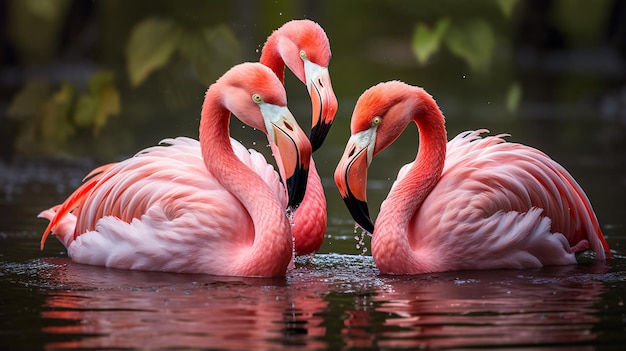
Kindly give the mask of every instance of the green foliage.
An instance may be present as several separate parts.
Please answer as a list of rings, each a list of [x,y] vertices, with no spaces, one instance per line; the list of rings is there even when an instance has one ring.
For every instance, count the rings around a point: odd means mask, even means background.
[[[413,51],[417,59],[420,64],[425,64],[427,60],[439,50],[442,42],[446,44],[446,46],[452,53],[466,61],[471,68],[476,71],[484,71],[490,64],[495,45],[495,34],[491,26],[485,21],[481,19],[474,19],[461,22],[452,22],[449,18],[445,17],[438,21],[434,29],[431,30],[428,26],[423,23],[418,23],[413,35],[412,46]]]
[[[20,120],[22,126],[16,147],[21,153],[41,153],[52,154],[64,150],[67,142],[81,128],[91,128],[94,134],[98,133],[105,124],[109,117],[119,114],[121,109],[120,96],[114,82],[113,72],[95,72],[88,83],[88,88],[86,92],[78,94],[74,85],[67,82],[62,82],[56,91],[52,91],[48,83],[41,80],[30,81],[14,98],[8,110],[9,117]]]
[[[131,83],[135,87],[145,80],[148,75],[153,71],[163,66],[167,63],[174,52],[181,35],[182,31],[173,21],[153,18],[149,18],[137,24],[134,28],[126,45],[127,69]]]
[[[521,100],[522,94],[522,90],[521,86],[518,82],[514,82],[509,88],[507,93],[506,100],[506,107],[508,112],[512,113],[516,111],[518,107]]]
[[[96,135],[106,123],[109,117],[114,116],[119,114],[121,109],[120,95],[114,83],[114,76],[112,72],[98,72],[91,77],[88,86],[88,91],[78,98],[74,115],[74,122],[81,127],[91,127]]]
[[[486,70],[491,61],[495,44],[495,35],[492,28],[486,21],[479,19],[475,19],[452,26],[445,37],[445,41],[450,51],[465,60],[474,71],[482,71]]]
[[[103,68],[94,72],[89,78],[86,89],[77,89],[77,83],[65,81],[54,87],[50,81],[42,77],[28,82],[13,98],[8,111],[9,117],[19,120],[20,130],[16,143],[17,152],[54,154],[68,149],[70,142],[86,132],[98,137],[111,117],[122,113],[122,102],[119,84],[125,80],[115,80],[115,76],[125,76],[117,68]],[[125,50],[119,53],[117,61],[124,62],[130,88],[136,89],[152,75],[171,66],[189,66],[193,68],[202,84],[207,86],[240,59],[238,39],[228,27],[220,25],[214,27],[189,25],[178,18],[166,18],[154,15],[130,25],[126,31]],[[71,2],[63,1],[64,6],[51,6],[46,2],[27,0],[10,2],[12,35],[17,49],[27,63],[49,60],[53,56],[60,41],[51,33],[59,33]],[[32,33],[36,23],[40,23],[45,33]],[[177,75],[180,71],[169,70],[166,74]],[[181,77],[175,81],[189,83]]]
[[[517,0],[496,0],[496,5],[498,6],[505,17],[509,18],[511,17],[515,7],[519,1]]]
[[[23,153],[54,153],[60,151],[67,139],[76,131],[70,121],[70,115],[75,92],[74,87],[66,82],[62,83],[57,91],[52,92],[48,83],[41,80],[31,80],[25,86],[14,98],[8,110],[9,117],[17,119],[21,122],[21,131],[16,142],[16,148]]]
[[[434,29],[431,29],[423,23],[417,23],[413,36],[412,45],[413,50],[420,64],[425,64],[431,56],[438,51],[444,35],[450,25],[450,21],[449,18],[442,18],[437,23]]]
[[[513,22],[512,16],[520,0],[486,0],[481,2],[473,2],[471,6],[460,8],[456,5],[453,11],[449,9],[440,14],[436,11],[428,16],[440,19],[432,26],[423,21],[419,21],[415,26],[412,39],[412,51],[419,65],[434,64],[433,56],[446,52],[464,61],[471,71],[485,77],[502,67],[496,67],[493,63],[496,50],[500,50],[499,57],[506,57],[510,41],[500,32]],[[515,113],[521,100],[522,90],[520,83],[514,83],[509,87],[503,87],[505,94],[501,103],[511,113]],[[508,61],[502,59],[499,63],[504,65],[506,70]],[[438,64],[450,62],[443,59]]]
[[[69,122],[72,110],[73,101],[75,96],[75,88],[69,83],[63,82],[57,91],[47,100],[42,104],[38,119],[38,131],[42,140],[57,146],[63,145],[70,136],[74,134],[75,130],[74,126]]]
[[[202,30],[184,35],[178,45],[178,49],[181,53],[194,67],[201,81],[206,85],[208,85],[229,68],[239,59],[239,45],[237,39],[234,34],[228,27],[220,25],[214,28],[203,28]]]
[[[233,32],[225,26],[218,26],[214,28],[205,28],[195,31],[184,31],[181,26],[170,20],[148,18],[134,27],[126,47],[127,68],[131,83],[135,87],[141,84],[148,77],[150,73],[166,65],[174,53],[179,52],[192,64],[201,80],[207,85],[236,62],[239,55],[238,42]]]
[[[419,64],[425,64],[430,57],[439,51],[443,43],[450,52],[463,60],[475,71],[485,71],[490,65],[495,48],[496,36],[492,23],[478,16],[473,17],[469,14],[458,15],[454,17],[447,15],[439,18],[433,29],[421,21],[416,24],[412,40],[412,48]],[[519,0],[495,0],[486,3],[489,7],[497,7],[506,18],[510,18]]]

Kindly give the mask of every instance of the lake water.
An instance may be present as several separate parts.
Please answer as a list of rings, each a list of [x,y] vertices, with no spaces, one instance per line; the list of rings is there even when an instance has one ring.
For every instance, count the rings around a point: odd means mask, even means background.
[[[77,185],[84,174],[96,164],[92,161],[62,161],[28,160],[19,158],[1,167],[0,278],[1,343],[2,349],[222,349],[288,349],[453,348],[596,349],[615,348],[626,343],[626,267],[623,199],[624,193],[623,172],[597,172],[597,163],[573,162],[585,183],[592,183],[588,192],[603,223],[603,228],[615,257],[609,262],[595,262],[582,255],[579,265],[538,269],[454,272],[404,277],[380,276],[370,256],[357,246],[353,224],[329,179],[325,179],[329,208],[328,235],[320,253],[311,258],[299,258],[295,268],[283,279],[238,278],[116,270],[77,264],[68,259],[62,245],[54,238],[49,239],[44,250],[39,250],[39,239],[47,221],[34,218],[40,210],[60,201]],[[370,187],[372,207],[386,192],[391,180],[374,178]],[[615,186],[621,190],[619,194],[611,193]]]

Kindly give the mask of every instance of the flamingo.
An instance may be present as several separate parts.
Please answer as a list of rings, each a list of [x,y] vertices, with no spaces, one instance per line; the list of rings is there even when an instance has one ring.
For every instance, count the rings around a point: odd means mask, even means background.
[[[311,147],[306,135],[300,128],[286,105],[286,95],[282,84],[269,68],[259,63],[243,63],[232,68],[207,89],[201,115],[199,141],[188,138],[165,139],[160,145],[148,148],[121,162],[103,166],[93,171],[87,180],[62,204],[42,212],[39,216],[51,220],[41,239],[42,249],[49,232],[54,232],[67,249],[68,255],[76,262],[124,269],[145,270],[236,276],[284,276],[292,258],[293,244],[289,221],[284,212],[286,206],[297,206],[304,196]],[[230,112],[244,123],[265,133],[277,146],[283,168],[287,173],[287,195],[278,175],[260,153],[248,150],[229,136]]]
[[[322,144],[331,126],[337,111],[337,100],[333,91],[328,68],[331,57],[331,52],[328,38],[321,26],[310,20],[293,20],[286,23],[270,35],[263,46],[260,62],[270,67],[284,84],[285,65],[291,70],[301,82],[305,84],[311,97],[312,107],[312,114],[310,139],[313,151],[317,150]],[[313,160],[311,158],[305,196],[301,204],[293,214],[293,224],[292,231],[294,238],[294,249],[296,255],[305,255],[314,253],[321,247],[326,230],[327,220],[326,201],[322,184]],[[275,148],[271,142],[270,147]]]
[[[576,263],[576,253],[589,249],[594,250],[596,259],[603,261],[610,252],[588,198],[570,174],[559,164],[537,149],[503,140],[504,135],[481,137],[485,129],[464,132],[447,142],[443,115],[433,98],[422,88],[395,81],[377,84],[365,91],[358,100],[351,119],[351,134],[342,157],[335,171],[334,178],[340,193],[356,222],[372,235],[371,248],[374,261],[382,274],[416,274],[460,270],[489,269],[517,269]],[[374,227],[370,218],[366,198],[367,170],[374,157],[393,142],[411,121],[416,123],[420,137],[419,150],[414,161],[402,167],[387,197],[382,204]]]

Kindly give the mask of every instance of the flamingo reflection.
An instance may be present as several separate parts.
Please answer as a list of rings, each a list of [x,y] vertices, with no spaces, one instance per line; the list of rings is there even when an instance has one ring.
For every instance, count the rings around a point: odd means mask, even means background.
[[[254,344],[256,349],[271,349],[276,347],[276,340],[312,348],[325,348],[327,344],[315,338],[326,333],[322,318],[317,315],[326,308],[327,303],[311,289],[287,289],[285,279],[230,278],[201,275],[186,275],[150,272],[118,270],[78,265],[64,259],[47,261],[55,267],[49,271],[47,280],[56,284],[44,303],[43,319],[58,321],[43,329],[50,334],[67,336],[66,340],[48,344],[47,348],[170,348],[183,347],[244,349]]]
[[[373,310],[371,324],[379,323],[380,333],[374,346],[384,348],[436,348],[486,346],[493,347],[508,347],[524,345],[584,344],[598,337],[593,330],[595,324],[599,322],[595,305],[606,290],[605,284],[592,276],[607,272],[607,267],[601,263],[593,266],[580,268],[575,266],[555,267],[513,273],[504,271],[491,271],[486,274],[478,272],[458,272],[451,274],[427,275],[419,279],[401,277],[390,279],[372,296]]]
[[[221,277],[120,270],[74,264],[66,258],[47,260],[51,269],[37,269],[50,284],[43,310],[45,331],[59,341],[46,345],[50,348],[169,348],[280,349],[290,346],[315,349],[426,348],[517,347],[543,345],[591,345],[596,337],[600,302],[608,287],[602,278],[612,274],[604,264],[559,266],[517,271],[475,271],[451,272],[407,277],[379,275],[372,261],[344,255],[333,259],[318,254],[305,266],[297,266],[286,278],[274,279]]]

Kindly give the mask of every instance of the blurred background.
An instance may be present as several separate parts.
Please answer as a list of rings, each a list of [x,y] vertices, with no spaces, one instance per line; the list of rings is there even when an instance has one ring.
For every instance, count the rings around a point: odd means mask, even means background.
[[[329,70],[340,107],[324,147],[314,155],[325,184],[329,205],[329,238],[352,240],[352,222],[333,185],[332,174],[349,135],[349,118],[357,98],[367,88],[379,82],[395,79],[423,87],[434,96],[446,116],[449,138],[464,130],[486,128],[493,133],[511,133],[510,140],[540,148],[568,168],[589,194],[606,232],[623,233],[626,149],[626,2],[617,0],[584,0],[366,1],[356,0],[334,1],[232,1],[0,0],[0,162],[4,196],[16,189],[8,184],[18,182],[31,162],[51,162],[61,168],[79,159],[81,177],[94,165],[123,159],[163,138],[182,135],[197,138],[200,108],[206,88],[231,66],[243,61],[258,61],[263,43],[272,31],[291,19],[308,18],[318,22],[327,32],[333,55]],[[370,170],[370,209],[374,216],[401,165],[414,159],[417,148],[415,128],[411,126],[398,142],[379,156]],[[310,102],[305,88],[291,73],[287,73],[288,105],[306,132],[310,127]],[[232,121],[232,134],[246,145],[269,153],[264,135]],[[79,181],[74,180],[66,187],[56,188],[62,200]],[[35,181],[43,182],[47,175],[39,172]]]

